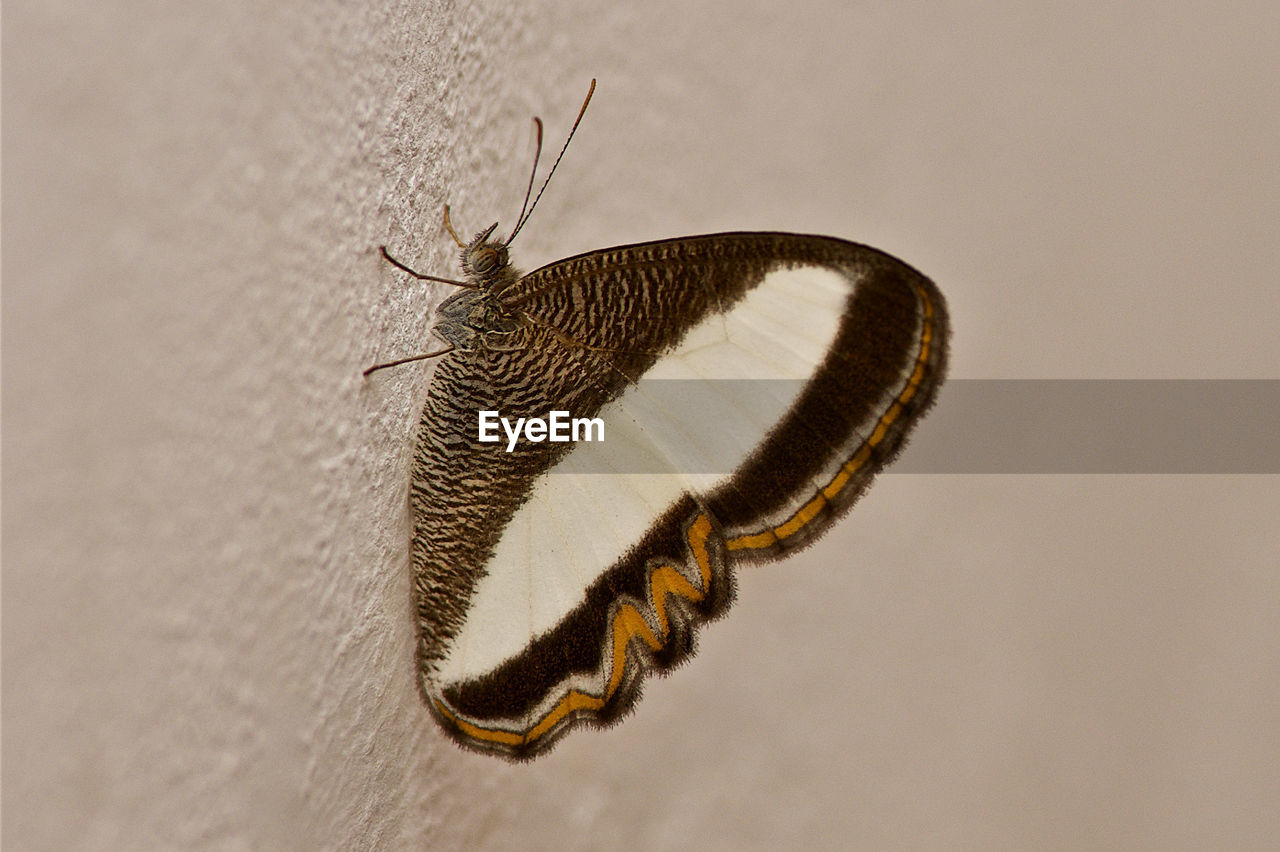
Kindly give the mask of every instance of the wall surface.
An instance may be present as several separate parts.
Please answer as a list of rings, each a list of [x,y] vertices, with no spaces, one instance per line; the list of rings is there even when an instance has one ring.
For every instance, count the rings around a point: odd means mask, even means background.
[[[500,848],[1265,847],[1280,833],[1280,569],[1280,479],[1275,476],[886,475],[832,535],[794,559],[744,572],[734,613],[704,632],[697,660],[649,686],[636,714],[614,730],[577,733],[532,766],[459,752],[433,725],[414,690],[405,501],[411,434],[431,370],[418,364],[362,381],[362,367],[422,350],[443,287],[409,285],[375,255],[384,241],[418,268],[451,275],[456,258],[438,220],[445,201],[466,232],[515,217],[527,173],[535,112],[559,144],[593,75],[600,85],[580,133],[515,251],[524,268],[605,245],[730,228],[839,234],[892,252],[933,276],[951,301],[954,378],[1280,378],[1278,8],[1274,2],[1072,3],[686,2],[118,2],[6,4],[3,31],[3,840],[5,848]]]

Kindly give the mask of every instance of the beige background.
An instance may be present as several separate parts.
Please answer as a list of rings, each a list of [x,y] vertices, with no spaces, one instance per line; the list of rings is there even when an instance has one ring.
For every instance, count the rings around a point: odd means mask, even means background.
[[[453,3],[7,3],[4,16],[3,837],[5,848],[663,848],[1104,847],[1265,848],[1280,831],[1280,479],[1273,476],[886,476],[840,529],[798,559],[744,573],[735,611],[705,632],[699,659],[649,688],[637,714],[613,731],[577,733],[539,763],[518,767],[458,751],[433,726],[413,690],[404,497],[411,426],[426,390],[425,365],[361,382],[363,366],[421,350],[439,289],[406,286],[373,252],[384,240],[421,268],[450,274],[454,260],[437,218],[446,199],[467,231],[516,215],[537,111],[559,141],[593,75],[601,85],[573,149],[515,249],[524,267],[609,244],[715,230],[769,228],[835,234],[881,246],[931,274],[951,300],[955,378],[1280,378],[1280,201],[1280,14],[1275,3],[502,2]]]

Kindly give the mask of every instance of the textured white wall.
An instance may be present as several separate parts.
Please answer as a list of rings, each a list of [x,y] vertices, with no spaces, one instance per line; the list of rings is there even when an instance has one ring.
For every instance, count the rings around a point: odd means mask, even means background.
[[[1263,846],[1280,831],[1280,723],[1277,477],[886,477],[834,535],[799,558],[744,574],[735,612],[706,631],[700,658],[649,689],[637,715],[613,731],[578,733],[537,764],[514,767],[458,751],[434,729],[413,688],[405,497],[410,436],[430,368],[419,365],[361,381],[363,366],[422,350],[438,290],[408,286],[375,256],[382,241],[420,268],[450,275],[454,257],[437,221],[446,200],[467,232],[516,215],[537,111],[557,146],[592,76],[601,86],[572,151],[515,249],[524,267],[614,243],[725,229],[772,228],[843,235],[894,252],[937,279],[952,304],[955,377],[1276,377],[1279,255],[1276,74],[1280,20],[1274,3],[943,3],[542,3],[11,3],[4,13],[3,836],[5,848],[598,848],[834,846]]]

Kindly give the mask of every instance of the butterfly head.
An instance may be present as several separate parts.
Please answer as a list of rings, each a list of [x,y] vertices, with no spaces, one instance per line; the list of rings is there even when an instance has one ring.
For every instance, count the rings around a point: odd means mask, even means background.
[[[492,236],[499,223],[495,223],[477,235],[462,251],[461,258],[462,269],[468,281],[474,282],[482,291],[499,292],[518,277],[510,265],[507,245]]]

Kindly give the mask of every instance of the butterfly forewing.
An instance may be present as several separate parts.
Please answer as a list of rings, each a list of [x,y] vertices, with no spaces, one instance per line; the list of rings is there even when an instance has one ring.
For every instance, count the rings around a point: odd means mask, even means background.
[[[416,448],[411,499],[415,529],[412,554],[420,629],[420,682],[427,702],[446,729],[465,745],[517,758],[537,755],[578,722],[610,723],[630,707],[645,672],[666,669],[692,652],[696,626],[722,612],[732,598],[732,567],[743,562],[776,556],[809,542],[853,503],[932,401],[945,369],[947,325],[944,301],[932,283],[903,263],[873,249],[828,237],[738,232],[605,249],[551,264],[494,293],[506,318],[440,360],[433,378]],[[493,411],[509,419],[543,417],[556,410],[602,422],[602,442],[478,441],[480,411]]]

